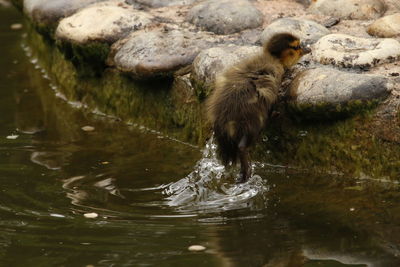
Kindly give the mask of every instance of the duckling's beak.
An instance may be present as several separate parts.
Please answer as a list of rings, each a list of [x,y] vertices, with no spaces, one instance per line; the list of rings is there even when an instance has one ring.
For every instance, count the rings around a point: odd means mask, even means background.
[[[301,45],[302,55],[303,55],[307,54],[311,52],[310,44],[304,44],[306,43],[302,44]]]

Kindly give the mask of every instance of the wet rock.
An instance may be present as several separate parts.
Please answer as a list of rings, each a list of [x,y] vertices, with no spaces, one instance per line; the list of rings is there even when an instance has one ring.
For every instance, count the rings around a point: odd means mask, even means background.
[[[216,47],[204,50],[196,57],[193,63],[193,67],[191,75],[191,79],[198,84],[201,88],[201,92],[197,92],[197,94],[203,96],[201,97],[206,97],[209,93],[215,81],[216,75],[220,74],[229,67],[243,59],[250,57],[262,51],[262,48],[257,46],[227,46],[223,47]]]
[[[161,7],[170,6],[185,5],[189,5],[199,1],[200,0],[167,0],[169,1],[163,0],[134,0],[137,2],[143,4],[147,6],[154,7]]]
[[[204,49],[211,47],[218,40],[214,37],[204,32],[191,32],[187,30],[164,27],[152,30],[142,30],[133,33],[125,39],[120,41],[113,45],[108,62],[111,65],[115,65],[118,70],[129,73],[138,78],[146,78],[150,77],[170,75],[177,70],[191,64],[199,52]]]
[[[348,111],[352,103],[356,106],[380,99],[386,97],[391,89],[388,83],[388,79],[382,76],[376,75],[358,74],[345,72],[330,68],[325,67],[323,68],[311,69],[301,72],[293,81],[290,87],[289,91],[293,101],[294,107],[300,111],[308,111],[316,109],[322,113],[315,115],[324,117],[330,114],[321,114],[327,111],[328,110],[333,113]]]
[[[81,8],[89,5],[94,3],[104,1],[104,0],[48,0],[24,0],[23,5],[24,11],[28,16],[32,18],[34,22],[46,25],[53,24],[57,22],[62,18],[71,15]]]
[[[277,33],[287,32],[291,33],[296,36],[297,36],[303,41],[310,44],[314,43],[319,40],[323,36],[329,34],[330,32],[327,28],[313,21],[304,19],[288,18],[283,18],[275,21],[269,25],[265,28],[261,35],[261,40],[264,44],[272,36]]]
[[[381,0],[334,0],[336,1],[328,0],[314,0],[309,8],[311,12],[331,16],[337,17],[345,19],[375,19],[381,17],[386,10],[385,3]]]
[[[400,43],[394,39],[383,39],[361,38],[351,36],[342,34],[331,34],[323,37],[314,45],[312,55],[313,59],[323,64],[330,64],[342,67],[346,67],[369,68],[382,63],[395,61],[400,58]]]
[[[369,26],[367,32],[371,35],[381,37],[392,37],[399,36],[400,34],[400,12],[395,14],[383,17],[377,20],[372,24]]]
[[[208,0],[195,5],[189,12],[187,19],[188,21],[205,30],[220,34],[229,34],[239,32],[246,29],[256,28],[262,25],[263,21],[263,14],[247,0]]]
[[[75,43],[84,44],[92,41],[96,41],[108,43],[112,43],[127,35],[132,31],[140,29],[151,22],[152,16],[144,12],[138,11],[132,8],[132,6],[126,4],[122,1],[116,0],[95,4],[80,10],[72,16],[62,19],[59,24],[56,31],[56,37],[63,40],[67,40]]]

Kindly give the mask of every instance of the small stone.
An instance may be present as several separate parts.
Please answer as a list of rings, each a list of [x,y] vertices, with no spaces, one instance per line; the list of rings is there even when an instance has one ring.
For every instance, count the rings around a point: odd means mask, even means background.
[[[330,31],[325,27],[311,20],[291,18],[283,18],[275,21],[269,25],[265,28],[261,35],[261,39],[262,43],[266,42],[274,35],[278,33],[287,32],[292,34],[300,38],[304,43],[312,44],[318,41],[322,37],[330,33]]]
[[[95,127],[91,126],[83,126],[81,129],[84,131],[89,132],[96,130],[95,129]]]
[[[199,1],[201,0],[167,0],[169,1],[163,0],[135,0],[135,1],[144,5],[157,8],[160,7],[172,6],[183,5],[189,5]]]
[[[256,28],[262,25],[263,21],[263,15],[253,4],[246,0],[210,0],[201,2],[193,7],[189,12],[186,20],[205,30],[220,34],[229,34],[239,32],[246,29]]]
[[[355,208],[350,208],[350,211],[355,211]]]
[[[206,248],[206,247],[199,245],[192,245],[188,247],[188,250],[194,252],[200,252],[205,250]]]
[[[86,218],[91,218],[92,219],[93,218],[97,218],[98,216],[98,214],[93,212],[94,213],[85,213],[84,216]]]
[[[13,134],[8,136],[5,138],[12,140],[14,140],[18,138],[19,136],[20,135],[15,135]]]
[[[386,10],[386,6],[382,0],[334,0],[336,1],[328,0],[313,0],[309,10],[314,13],[337,17],[344,19],[375,19],[381,17]]]
[[[10,25],[10,29],[15,30],[19,30],[23,28],[23,25],[20,23],[17,23]]]
[[[377,20],[368,27],[367,32],[371,35],[379,37],[387,37],[385,38],[399,36],[400,34],[400,12],[395,14],[383,17]]]
[[[314,60],[322,64],[330,64],[341,67],[350,67],[365,68],[367,69],[383,63],[392,62],[400,58],[400,44],[397,40],[388,38],[383,39],[361,38],[343,34],[331,34],[323,37],[315,44],[312,50],[312,56]]]
[[[65,216],[61,214],[51,213],[50,216],[52,217],[61,218],[65,218]]]
[[[330,28],[336,25],[340,22],[340,18],[332,17],[323,22],[323,24],[326,28]]]

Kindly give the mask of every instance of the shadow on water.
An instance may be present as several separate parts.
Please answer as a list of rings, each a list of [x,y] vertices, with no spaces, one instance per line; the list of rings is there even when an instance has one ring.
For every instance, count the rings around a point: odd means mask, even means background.
[[[312,173],[294,168],[257,163],[254,167],[255,174],[248,183],[240,185],[234,183],[235,172],[228,173],[215,157],[215,145],[210,141],[201,152],[198,148],[170,138],[166,134],[152,130],[140,125],[125,125],[112,118],[94,114],[84,109],[80,103],[65,101],[31,52],[33,48],[23,46],[23,32],[9,31],[9,24],[20,21],[20,15],[12,9],[0,8],[0,47],[6,52],[0,62],[3,73],[0,84],[0,175],[1,183],[0,206],[0,262],[2,266],[140,266],[149,265],[172,266],[322,266],[400,266],[398,241],[400,237],[399,185],[393,181],[349,178],[336,174]],[[193,244],[202,244],[208,249],[200,253],[188,252],[187,247]],[[89,212],[97,212],[98,218],[89,219],[82,216]],[[82,126],[94,126],[94,131],[83,131]]]

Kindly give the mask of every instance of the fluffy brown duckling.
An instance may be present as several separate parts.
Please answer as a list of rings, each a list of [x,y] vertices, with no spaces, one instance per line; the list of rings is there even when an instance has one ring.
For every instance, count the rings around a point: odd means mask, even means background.
[[[239,158],[241,165],[241,170],[238,182],[246,182],[251,175],[251,169],[249,153],[249,148],[255,144],[259,137],[262,129],[266,126],[273,105],[277,99],[283,76],[286,70],[298,62],[302,56],[310,50],[302,47],[299,38],[288,33],[281,33],[273,36],[263,47],[263,52],[251,58],[245,60],[228,69],[216,78],[215,89],[206,102],[208,118],[213,128],[218,148],[218,153],[224,165],[235,164]]]

